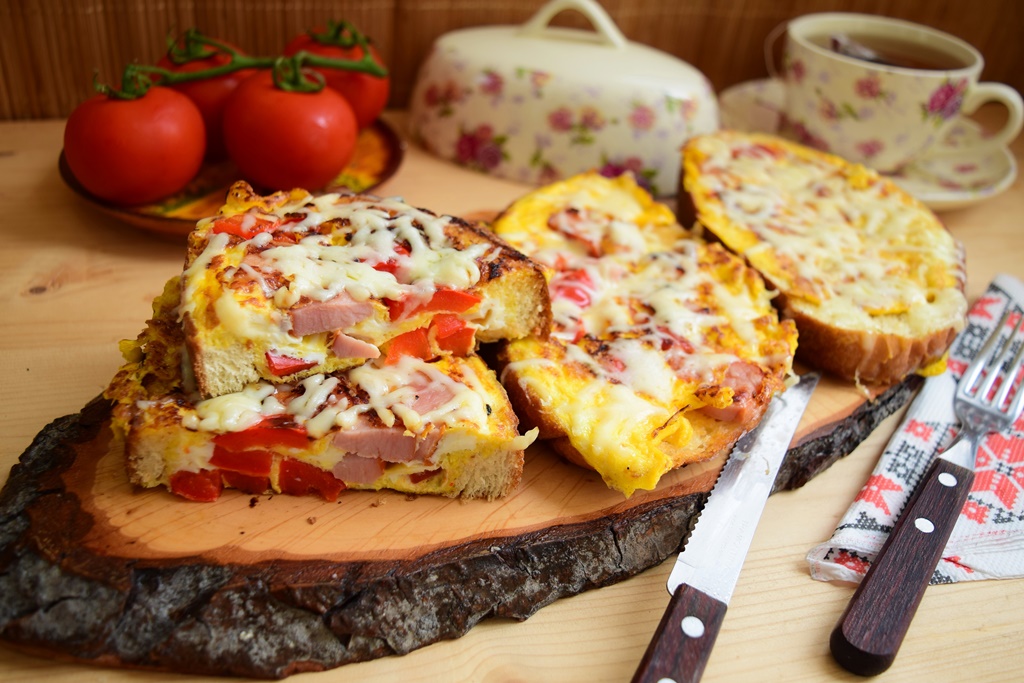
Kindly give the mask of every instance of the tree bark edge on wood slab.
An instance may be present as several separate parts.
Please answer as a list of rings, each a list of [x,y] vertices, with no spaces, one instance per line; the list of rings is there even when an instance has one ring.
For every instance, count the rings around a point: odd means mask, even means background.
[[[474,540],[408,561],[336,563],[311,561],[280,561],[243,565],[213,565],[196,558],[141,562],[90,555],[76,543],[90,528],[75,495],[64,490],[59,473],[74,465],[74,445],[94,438],[109,416],[109,404],[96,398],[79,413],[59,418],[43,429],[15,465],[0,496],[0,639],[29,653],[101,665],[202,674],[281,678],[300,672],[325,670],[354,662],[407,653],[437,641],[458,638],[484,618],[499,617],[524,620],[555,600],[621,581],[658,564],[678,552],[707,495],[702,493],[652,501],[598,520],[555,526],[511,538]],[[856,410],[826,433],[814,434],[791,449],[776,482],[775,491],[798,488],[852,450],[886,417],[904,406],[920,386],[920,378],[912,377]],[[62,531],[58,536],[34,534],[33,516],[61,519]],[[72,569],[84,562],[89,565],[90,579]]]

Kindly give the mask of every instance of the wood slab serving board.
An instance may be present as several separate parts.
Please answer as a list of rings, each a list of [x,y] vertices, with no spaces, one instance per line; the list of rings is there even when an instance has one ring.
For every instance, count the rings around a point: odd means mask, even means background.
[[[682,468],[665,477],[656,489],[626,498],[606,488],[597,475],[561,461],[541,444],[529,448],[522,485],[508,498],[492,502],[409,496],[392,492],[345,492],[335,504],[311,497],[253,496],[230,490],[214,503],[190,503],[161,490],[136,490],[126,479],[120,454],[110,447],[109,406],[97,398],[77,414],[59,418],[42,430],[14,467],[0,497],[0,637],[25,651],[98,664],[184,672],[273,678],[411,651],[434,642],[461,636],[482,619],[499,616],[522,620],[556,599],[621,581],[676,554],[725,461],[721,458]],[[817,389],[776,482],[776,490],[799,487],[853,449],[886,417],[907,403],[921,382],[916,377],[867,398],[852,386],[825,378]]]

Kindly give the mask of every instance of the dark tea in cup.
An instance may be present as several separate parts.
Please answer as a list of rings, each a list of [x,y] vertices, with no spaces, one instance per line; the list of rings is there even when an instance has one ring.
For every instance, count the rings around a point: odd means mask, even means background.
[[[950,53],[923,42],[911,42],[889,37],[865,33],[859,34],[843,33],[809,38],[813,42],[845,56],[887,66],[913,69],[936,70],[956,70],[968,66],[967,62]]]

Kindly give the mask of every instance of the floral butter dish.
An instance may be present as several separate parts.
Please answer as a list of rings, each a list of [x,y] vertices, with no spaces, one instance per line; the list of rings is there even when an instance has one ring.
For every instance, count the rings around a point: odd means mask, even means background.
[[[672,194],[678,184],[680,148],[689,137],[718,129],[719,108],[710,83],[700,71],[671,55],[627,40],[600,5],[592,0],[553,0],[522,25],[470,28],[441,35],[421,68],[410,106],[411,138],[433,154],[472,169],[528,184],[544,184],[595,168],[610,176],[628,169],[656,195]],[[595,31],[551,27],[547,24],[559,13],[572,8],[588,18]]]

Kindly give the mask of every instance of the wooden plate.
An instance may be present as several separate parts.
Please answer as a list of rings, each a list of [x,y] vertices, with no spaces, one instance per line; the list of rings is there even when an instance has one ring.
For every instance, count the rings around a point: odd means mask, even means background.
[[[87,191],[73,174],[62,151],[58,163],[61,177],[72,190],[89,204],[107,215],[137,228],[167,237],[178,238],[185,236],[193,229],[198,219],[216,214],[222,205],[228,188],[240,175],[231,161],[204,165],[198,174],[184,190],[157,203],[132,207],[117,206],[96,197]],[[331,184],[320,191],[325,192],[349,191],[356,192],[370,191],[395,174],[405,154],[405,144],[391,126],[379,119],[360,132],[353,159]]]
[[[78,414],[57,419],[42,431],[14,468],[0,498],[0,606],[0,637],[16,647],[43,655],[99,664],[190,673],[274,678],[407,652],[441,640],[460,637],[482,619],[498,617],[522,620],[557,599],[615,583],[655,565],[676,553],[725,460],[721,457],[671,472],[653,491],[640,491],[628,500],[604,486],[596,474],[565,463],[540,443],[529,447],[522,485],[506,499],[491,502],[408,496],[393,492],[345,492],[335,504],[308,497],[253,495],[228,490],[216,503],[190,503],[161,490],[134,489],[127,481],[120,452],[110,439],[108,403],[97,399]],[[918,376],[868,399],[851,386],[826,377],[819,385],[777,479],[776,489],[799,487],[859,444],[883,419],[906,403],[921,382]]]

